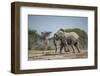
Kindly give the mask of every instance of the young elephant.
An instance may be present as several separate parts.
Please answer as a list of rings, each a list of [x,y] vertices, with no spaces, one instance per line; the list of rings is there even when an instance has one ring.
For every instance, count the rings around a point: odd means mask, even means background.
[[[65,52],[69,52],[69,49],[65,47],[68,47],[68,45],[67,45],[65,37],[63,35],[63,31],[64,33],[63,29],[60,29],[59,31],[54,34],[54,37],[53,42],[55,46],[55,53],[57,53],[57,41],[61,42],[60,43],[60,55],[62,52],[63,47]]]
[[[54,36],[54,44],[56,49],[55,52],[57,52],[57,46],[56,41],[60,40],[61,44],[60,45],[60,52],[61,54],[63,47],[66,52],[66,48],[66,46],[68,50],[67,51],[69,51],[69,46],[68,48],[69,44],[72,48],[73,49],[73,53],[75,53],[75,49],[74,48],[75,46],[79,53],[80,51],[79,46],[79,41],[78,43],[79,39],[78,33],[77,35],[75,32],[70,32],[68,33],[64,32],[61,28],[61,30],[55,33]]]

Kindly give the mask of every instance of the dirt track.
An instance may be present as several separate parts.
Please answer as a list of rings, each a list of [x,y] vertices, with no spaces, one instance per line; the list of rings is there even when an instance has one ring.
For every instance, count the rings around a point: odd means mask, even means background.
[[[39,51],[41,50],[29,50],[28,55],[28,60],[51,60],[64,59],[76,59],[83,58],[87,58],[88,56],[87,50],[81,50],[81,52],[79,53],[76,51],[74,54],[72,51],[68,52],[64,52],[64,50],[62,54],[59,54],[59,52],[57,53],[55,53],[55,50]]]

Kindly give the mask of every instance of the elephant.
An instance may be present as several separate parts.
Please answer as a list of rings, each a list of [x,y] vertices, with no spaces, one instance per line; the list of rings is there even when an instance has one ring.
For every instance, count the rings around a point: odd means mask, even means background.
[[[66,52],[69,52],[71,50],[69,48],[70,45],[73,50],[73,53],[75,53],[75,48],[78,50],[78,53],[80,52],[80,49],[79,49],[79,35],[76,33],[75,32],[68,32],[68,33],[67,32],[64,32],[64,30],[63,29],[61,29],[54,34],[53,42],[55,46],[55,53],[57,53],[57,44],[56,43],[59,40],[60,41],[60,55],[62,53],[62,50],[64,48],[64,49]],[[74,47],[76,47],[74,48]],[[67,50],[66,49],[67,48]]]
[[[51,32],[41,32],[41,39],[43,43],[44,47],[44,50],[48,50],[49,42],[48,38],[49,39],[48,37],[50,36]]]

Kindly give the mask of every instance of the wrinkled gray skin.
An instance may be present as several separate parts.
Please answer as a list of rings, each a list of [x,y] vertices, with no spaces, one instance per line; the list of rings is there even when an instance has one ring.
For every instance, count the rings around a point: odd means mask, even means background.
[[[71,46],[72,49],[74,54],[75,53],[75,48],[77,49],[78,52],[80,52],[80,49],[79,49],[79,36],[75,32],[66,33],[66,32],[59,31],[54,34],[54,39],[53,39],[53,42],[55,46],[55,53],[57,53],[57,41],[59,40],[60,41],[60,54],[62,53],[62,50],[64,48],[65,52],[69,52],[70,51],[69,46]],[[67,47],[67,50],[66,50]],[[76,47],[74,48],[74,47]]]
[[[60,41],[60,55],[62,52],[63,47],[64,49],[64,51],[67,52],[70,50],[66,50],[66,46],[68,46],[65,39],[60,37],[57,36],[59,35],[54,34],[54,37],[53,42],[55,46],[55,53],[57,53],[57,41]]]

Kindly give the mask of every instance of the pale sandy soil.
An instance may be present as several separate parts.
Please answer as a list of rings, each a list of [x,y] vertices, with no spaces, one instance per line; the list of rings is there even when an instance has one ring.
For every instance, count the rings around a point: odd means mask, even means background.
[[[64,50],[62,54],[59,54],[59,52],[57,53],[55,53],[55,50],[49,50],[45,51],[41,50],[43,51],[39,50],[29,50],[28,55],[28,60],[51,60],[64,59],[75,59],[84,58],[88,58],[88,55],[87,50],[81,50],[80,54],[79,52],[78,54],[77,49],[75,53],[71,52],[73,51],[68,52],[64,52]]]

